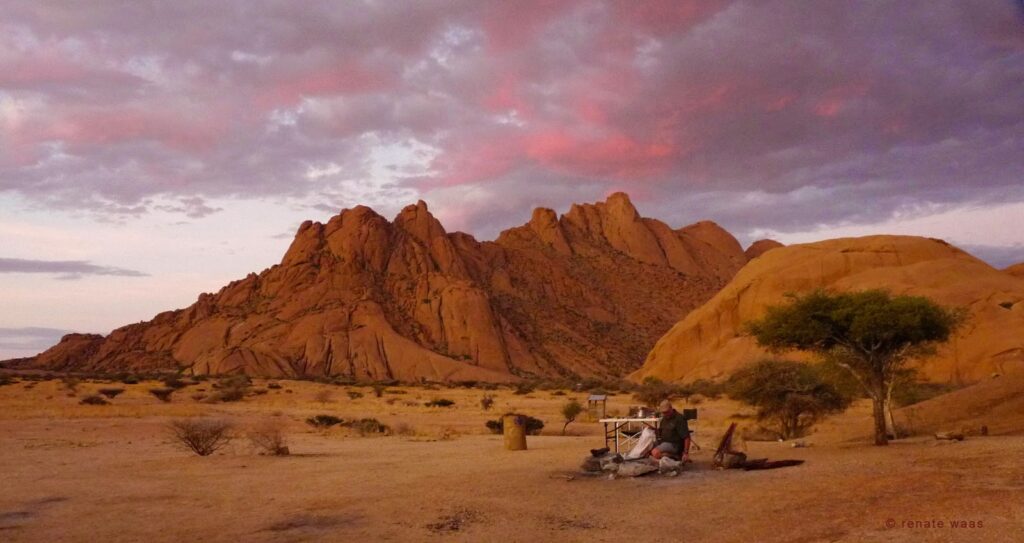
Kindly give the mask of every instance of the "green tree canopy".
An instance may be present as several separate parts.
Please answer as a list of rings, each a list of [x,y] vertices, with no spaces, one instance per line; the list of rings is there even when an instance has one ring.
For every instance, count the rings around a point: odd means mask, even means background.
[[[892,394],[892,388],[907,361],[931,354],[935,346],[948,340],[964,317],[963,311],[941,307],[925,297],[904,295],[894,296],[884,290],[836,293],[824,290],[817,290],[801,295],[792,295],[788,304],[768,307],[765,317],[747,324],[747,329],[757,340],[758,344],[774,352],[796,350],[814,352],[851,371],[875,403],[876,444],[886,444],[885,412]]]

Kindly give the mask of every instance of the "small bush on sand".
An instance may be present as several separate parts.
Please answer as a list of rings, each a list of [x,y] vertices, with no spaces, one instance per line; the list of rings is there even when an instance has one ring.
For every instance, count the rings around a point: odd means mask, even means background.
[[[365,395],[364,394],[360,392],[356,391],[351,391],[351,390],[347,392],[348,397],[353,400],[361,398]]]
[[[333,394],[331,390],[327,389],[323,389],[316,392],[314,396],[314,400],[322,404],[325,404],[333,401]]]
[[[524,381],[524,382],[517,383],[514,387],[514,394],[519,395],[523,395],[528,394],[534,391],[535,387],[534,383]]]
[[[585,410],[581,403],[575,399],[571,399],[561,407],[561,412],[563,417],[564,423],[562,431],[562,435],[565,435],[568,425],[574,421]]]
[[[62,377],[62,383],[66,390],[71,393],[77,393],[77,388],[80,383],[80,379],[73,377]]]
[[[166,388],[170,388],[176,390],[183,388],[190,384],[182,380],[177,376],[169,376],[162,379],[162,382]]]
[[[207,394],[200,392],[198,392],[191,395],[190,398],[196,401],[203,401],[207,399]]]
[[[98,390],[99,394],[100,394],[108,398],[112,399],[124,392],[124,388],[103,388]]]
[[[526,416],[526,433],[529,435],[539,435],[544,426],[544,422],[541,420],[531,416]],[[514,413],[507,413],[495,420],[490,420],[485,423],[486,427],[493,433],[498,434],[503,434],[503,420],[505,416],[514,415]]]
[[[191,451],[200,456],[207,456],[222,448],[230,442],[232,437],[230,431],[232,426],[226,421],[213,419],[191,418],[189,419],[180,419],[173,421],[169,424],[169,430],[173,438],[178,445]]]
[[[130,375],[126,375],[119,380],[124,384],[131,385],[138,384],[139,382],[138,377]]]
[[[417,433],[415,428],[409,424],[405,422],[399,422],[392,425],[392,434],[406,437],[415,436]]]
[[[108,405],[109,403],[102,396],[98,395],[91,395],[84,398],[80,401],[80,404],[87,405]]]
[[[380,398],[383,394],[384,391],[386,387],[383,385],[378,383],[373,385],[372,388],[375,397]]]
[[[566,394],[567,393],[561,390],[556,390],[551,393],[551,396],[565,396]]]
[[[271,382],[267,384],[267,388],[273,390],[278,390],[282,388],[282,387],[279,383],[273,382]]]
[[[13,384],[19,381],[10,377],[6,375],[0,375],[0,386],[4,386]]]
[[[253,448],[264,454],[276,456],[284,456],[290,453],[287,443],[287,437],[284,431],[284,425],[281,421],[272,419],[260,422],[255,425],[247,432],[247,436]]]
[[[332,415],[320,414],[306,419],[307,424],[319,429],[326,429],[344,422],[341,418]]]
[[[161,401],[164,402],[171,402],[171,396],[176,390],[172,388],[154,388],[149,390],[150,393]]]
[[[428,407],[450,407],[456,404],[455,402],[449,399],[444,398],[434,399],[423,404]]]
[[[480,402],[482,409],[486,410],[490,410],[494,403],[495,402],[494,397],[488,394],[486,394],[481,398],[481,402]]]
[[[389,432],[389,427],[374,418],[364,418],[357,420],[344,422],[340,424],[343,426],[352,429],[358,432],[360,436],[363,436],[371,434],[385,434]]]
[[[737,371],[731,376],[726,384],[730,396],[757,408],[757,419],[784,439],[804,436],[812,425],[826,415],[842,411],[849,405],[851,399],[842,395],[836,388],[822,380],[813,367],[803,363],[777,360],[764,360]]]

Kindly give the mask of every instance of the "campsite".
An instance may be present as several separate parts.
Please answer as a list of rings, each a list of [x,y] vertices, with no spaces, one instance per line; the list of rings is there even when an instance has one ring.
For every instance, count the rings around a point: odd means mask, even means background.
[[[23,381],[0,388],[0,462],[6,489],[0,497],[0,533],[5,541],[309,541],[356,540],[535,541],[609,541],[632,537],[660,541],[681,539],[729,541],[1012,541],[1023,519],[1019,498],[1024,489],[1024,469],[1014,451],[1024,447],[1024,436],[969,436],[963,441],[938,441],[928,434],[892,443],[889,447],[870,447],[870,404],[864,401],[819,424],[797,449],[790,442],[746,441],[750,456],[804,459],[804,465],[771,471],[711,470],[712,446],[731,421],[749,424],[749,408],[728,398],[696,400],[700,415],[694,425],[693,463],[675,477],[649,476],[617,479],[583,474],[578,465],[589,449],[603,445],[602,425],[584,419],[570,424],[562,437],[559,410],[568,397],[584,400],[588,394],[569,390],[534,390],[523,395],[508,387],[491,390],[457,387],[385,387],[378,398],[370,386],[342,386],[304,381],[253,381],[252,389],[266,391],[235,402],[211,404],[190,399],[200,389],[211,390],[212,380],[184,386],[165,404],[147,391],[160,382],[130,384],[107,405],[82,405],[80,399],[112,384],[82,380],[72,398],[63,380]],[[171,419],[200,416],[231,421],[240,435],[219,451],[203,459],[175,445],[166,428]],[[484,424],[506,410],[527,413],[547,422],[541,435],[530,435],[526,451],[507,451]],[[246,430],[268,420],[280,421],[291,453],[286,457],[262,454],[245,439]],[[332,414],[346,420],[374,416],[391,428],[388,434],[361,434],[338,427],[320,431],[304,421],[318,414]],[[611,394],[606,409],[623,414],[634,401],[629,394]],[[455,402],[445,408],[423,404],[441,398]],[[487,411],[479,403],[486,394],[494,399]],[[952,522],[975,522],[974,527],[952,528]]]

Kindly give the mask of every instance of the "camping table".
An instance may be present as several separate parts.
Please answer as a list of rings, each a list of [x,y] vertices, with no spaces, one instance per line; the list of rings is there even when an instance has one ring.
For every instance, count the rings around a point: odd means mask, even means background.
[[[660,418],[650,417],[652,418],[611,418],[601,419],[598,421],[604,424],[605,446],[619,453],[621,448],[626,451],[630,450],[636,444],[642,429],[645,424],[657,429]]]

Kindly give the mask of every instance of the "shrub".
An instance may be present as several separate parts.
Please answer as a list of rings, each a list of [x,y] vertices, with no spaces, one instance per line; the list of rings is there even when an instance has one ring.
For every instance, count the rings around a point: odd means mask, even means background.
[[[128,375],[121,378],[120,380],[123,384],[130,385],[138,384],[140,382],[137,376]]]
[[[108,398],[112,399],[124,392],[124,388],[101,388],[98,392],[104,396]]]
[[[77,392],[77,388],[80,383],[80,379],[73,377],[62,377],[62,383],[68,392],[75,393]]]
[[[307,424],[319,429],[325,429],[343,423],[343,419],[337,417],[332,415],[320,414],[306,419]]]
[[[531,416],[526,416],[526,433],[529,435],[539,435],[544,426],[544,422],[541,420]],[[503,434],[503,417],[510,415],[516,415],[513,413],[507,413],[495,420],[490,420],[485,423],[485,425],[492,433],[499,434]]]
[[[561,390],[556,390],[551,393],[551,396],[565,396],[566,394],[567,393]]]
[[[565,435],[567,426],[575,420],[577,416],[581,414],[584,410],[584,407],[575,399],[571,399],[562,406],[561,412],[563,416],[564,423],[562,433],[562,435]]]
[[[680,387],[680,396],[688,397],[698,395],[711,399],[718,399],[724,392],[724,385],[716,382],[705,379],[700,379]]]
[[[371,386],[375,397],[379,398],[382,397],[383,393],[385,389],[385,386],[381,384],[375,384]]]
[[[166,388],[170,388],[176,390],[186,387],[189,383],[183,381],[177,376],[170,376],[164,378],[162,382]]]
[[[333,399],[333,395],[331,391],[327,389],[321,389],[314,395],[314,399],[321,404],[325,404],[331,402]]]
[[[207,456],[222,448],[229,443],[232,437],[230,433],[231,425],[227,421],[211,419],[192,418],[194,419],[180,419],[170,422],[169,427],[172,436],[178,444],[200,456]]]
[[[89,405],[108,405],[109,403],[102,396],[98,395],[91,395],[84,398],[80,401],[80,404]]]
[[[358,391],[351,391],[351,390],[347,392],[348,397],[353,400],[358,399],[364,397],[364,394]]]
[[[833,386],[823,381],[813,368],[805,364],[787,361],[765,360],[740,370],[731,376],[726,384],[732,397],[756,407],[758,421],[769,424],[784,440],[805,435],[806,431],[824,415],[845,409],[851,400],[844,396]]]
[[[250,390],[250,394],[254,396],[264,395],[268,393],[268,390],[264,388],[254,388]]]
[[[415,436],[417,432],[415,428],[409,424],[405,422],[399,422],[392,425],[392,434],[400,436]]]
[[[0,386],[4,386],[13,384],[17,382],[17,380],[10,377],[6,375],[0,375]]]
[[[655,377],[648,377],[644,379],[643,383],[637,386],[632,393],[635,400],[642,403],[647,406],[653,407],[662,401],[680,395],[680,391],[678,387],[670,383],[666,383]]]
[[[382,434],[390,432],[388,426],[373,418],[364,418],[359,420],[344,422],[341,425],[357,431],[362,436],[369,434],[373,434],[377,433]]]
[[[166,402],[171,402],[171,396],[176,390],[172,388],[154,388],[149,390],[150,393],[161,401]]]
[[[196,401],[202,401],[206,399],[207,398],[207,394],[200,392],[198,392],[191,395],[190,398]]]
[[[534,391],[535,387],[534,383],[524,381],[517,383],[514,387],[514,394],[519,395],[523,395],[528,394]]]
[[[279,383],[273,382],[271,382],[267,384],[267,388],[273,390],[277,390],[282,388],[282,387]]]
[[[449,407],[455,404],[455,402],[451,400],[443,398],[438,399],[434,399],[423,404],[428,407]]]
[[[486,394],[482,397],[480,403],[483,410],[489,410],[493,405],[495,400],[494,400],[493,396],[489,395],[490,394]]]
[[[226,388],[212,394],[208,399],[209,402],[232,402],[241,401],[245,395],[245,389],[239,388]]]
[[[284,426],[280,421],[274,420],[266,420],[252,427],[248,432],[247,436],[253,448],[269,455],[280,456],[288,455],[290,452],[287,445],[287,438],[284,432]]]

